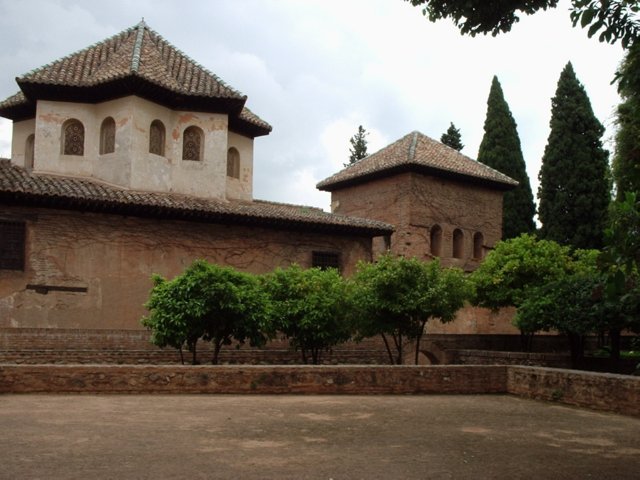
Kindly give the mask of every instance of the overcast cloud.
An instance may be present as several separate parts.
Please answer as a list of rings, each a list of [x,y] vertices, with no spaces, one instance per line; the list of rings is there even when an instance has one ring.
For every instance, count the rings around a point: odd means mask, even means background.
[[[349,140],[361,123],[369,132],[369,154],[416,129],[438,140],[452,120],[461,131],[465,154],[475,159],[482,138],[487,98],[492,76],[497,74],[517,124],[535,196],[540,163],[549,131],[551,100],[562,68],[570,60],[591,101],[596,115],[606,126],[608,139],[613,134],[612,113],[619,100],[611,81],[623,54],[622,48],[588,39],[584,30],[571,28],[567,0],[562,0],[560,8],[522,19],[511,33],[497,37],[462,37],[449,20],[431,24],[422,15],[420,10],[401,0],[204,0],[200,1],[142,0],[79,1],[63,0],[0,0],[0,97],[4,99],[18,91],[15,77],[115,34],[138,23],[143,16],[149,26],[190,57],[248,96],[247,106],[273,126],[273,133],[255,140],[254,175],[254,197],[264,199],[329,208],[329,194],[316,191],[314,184],[339,170],[348,158]],[[0,118],[0,156],[10,157],[11,122]]]

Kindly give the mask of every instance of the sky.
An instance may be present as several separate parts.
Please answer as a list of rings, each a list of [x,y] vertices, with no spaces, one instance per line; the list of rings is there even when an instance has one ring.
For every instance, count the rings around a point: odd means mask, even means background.
[[[568,0],[561,0],[559,8],[522,18],[507,35],[463,37],[449,19],[431,23],[423,16],[421,10],[402,0],[108,0],[0,0],[0,99],[4,99],[19,91],[14,78],[136,25],[143,18],[150,27],[191,58],[220,77],[225,82],[249,97],[245,105],[273,126],[272,134],[254,140],[254,198],[315,206],[329,210],[330,194],[316,190],[315,184],[343,168],[349,157],[349,140],[361,124],[368,132],[368,153],[372,153],[415,130],[438,140],[452,122],[461,130],[464,154],[475,159],[481,142],[491,80],[497,74],[517,125],[534,197],[538,188],[538,172],[549,132],[551,102],[561,70],[570,60],[590,99],[596,116],[607,128],[604,139],[608,150],[612,150],[613,114],[619,98],[612,80],[623,55],[623,48],[589,39],[585,30],[571,27]],[[0,118],[0,157],[11,157],[11,121]]]

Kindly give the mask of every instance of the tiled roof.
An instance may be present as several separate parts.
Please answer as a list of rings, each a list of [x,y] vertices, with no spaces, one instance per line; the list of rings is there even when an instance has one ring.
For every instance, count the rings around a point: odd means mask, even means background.
[[[117,78],[133,75],[138,75],[152,82],[176,93],[209,97],[219,97],[245,99],[243,95],[227,85],[215,75],[198,64],[173,46],[152,30],[143,22],[107,39],[28,73],[18,78],[18,83],[36,83],[88,87],[108,82]]]
[[[394,230],[391,225],[376,221],[327,213],[317,208],[263,201],[244,202],[207,199],[174,194],[132,191],[84,179],[29,173],[22,168],[12,165],[9,160],[0,159],[0,200],[16,204],[109,213],[118,213],[146,217],[169,218],[203,222],[252,225],[313,231],[326,231],[369,236],[389,234]]]
[[[215,107],[237,117],[239,121],[248,123],[268,132],[272,127],[254,114],[244,114],[243,110],[246,97],[180,51],[151,29],[143,22],[107,39],[30,72],[15,79],[23,92],[0,102],[0,114],[11,115],[16,108],[43,96],[50,99],[59,97],[65,101],[75,95],[82,95],[81,101],[100,101],[127,93],[134,93],[153,98],[172,107]]]
[[[366,181],[372,178],[377,178],[400,171],[419,171],[435,175],[459,178],[481,183],[485,183],[503,189],[508,189],[517,186],[518,182],[503,174],[462,154],[454,149],[434,140],[420,132],[414,131],[379,151],[370,155],[317,184],[320,190],[331,191]]]

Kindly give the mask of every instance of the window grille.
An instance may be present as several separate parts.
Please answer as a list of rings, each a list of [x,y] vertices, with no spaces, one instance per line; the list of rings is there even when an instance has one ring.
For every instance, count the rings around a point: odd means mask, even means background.
[[[191,127],[187,128],[184,132],[183,137],[183,160],[188,160],[197,161],[201,160],[202,148],[202,131],[197,127]]]
[[[240,178],[240,158],[238,150],[232,147],[228,150],[227,163],[227,176],[238,179]]]
[[[71,155],[84,156],[84,137],[85,133],[83,124],[77,120],[71,120],[65,123],[63,131],[63,155]]]
[[[158,120],[154,120],[150,126],[150,131],[149,152],[157,155],[164,156],[165,142],[165,128],[163,123]]]
[[[340,271],[341,269],[340,254],[336,252],[327,252],[313,251],[312,254],[312,267],[316,267],[325,270],[330,268],[334,268]]]
[[[102,123],[101,127],[100,148],[100,155],[104,154],[113,153],[115,150],[115,139],[116,127],[114,119],[111,117],[107,117]]]
[[[0,269],[13,270],[24,270],[25,256],[25,236],[26,230],[24,222],[8,221],[0,221]]]

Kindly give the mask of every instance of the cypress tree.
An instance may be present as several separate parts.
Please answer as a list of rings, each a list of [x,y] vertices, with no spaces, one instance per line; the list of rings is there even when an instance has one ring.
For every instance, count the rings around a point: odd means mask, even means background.
[[[618,84],[618,89],[623,101],[617,108],[616,117],[617,131],[615,137],[616,146],[612,164],[612,173],[617,189],[617,200],[621,201],[625,199],[625,194],[635,192],[640,195],[640,41],[630,47],[617,74]]]
[[[518,181],[519,185],[515,189],[505,192],[503,199],[503,240],[516,237],[523,233],[535,233],[535,224],[533,219],[535,208],[529,178],[527,174],[516,123],[506,101],[498,78],[494,75],[487,103],[487,113],[484,128],[485,133],[479,149],[478,161],[495,169]]]
[[[539,218],[542,223],[541,236],[576,248],[602,248],[607,209],[610,201],[608,165],[608,152],[603,148],[601,138],[605,129],[594,115],[589,99],[584,88],[577,79],[571,63],[568,63],[561,74],[552,104],[551,129],[543,157],[539,178]]]
[[[356,134],[350,138],[351,149],[349,149],[350,155],[348,163],[344,164],[345,167],[355,163],[367,156],[367,142],[366,137],[369,133],[360,125]]]
[[[443,133],[440,139],[440,142],[460,152],[464,147],[461,141],[461,134],[459,129],[451,122],[450,126],[444,134]]]

